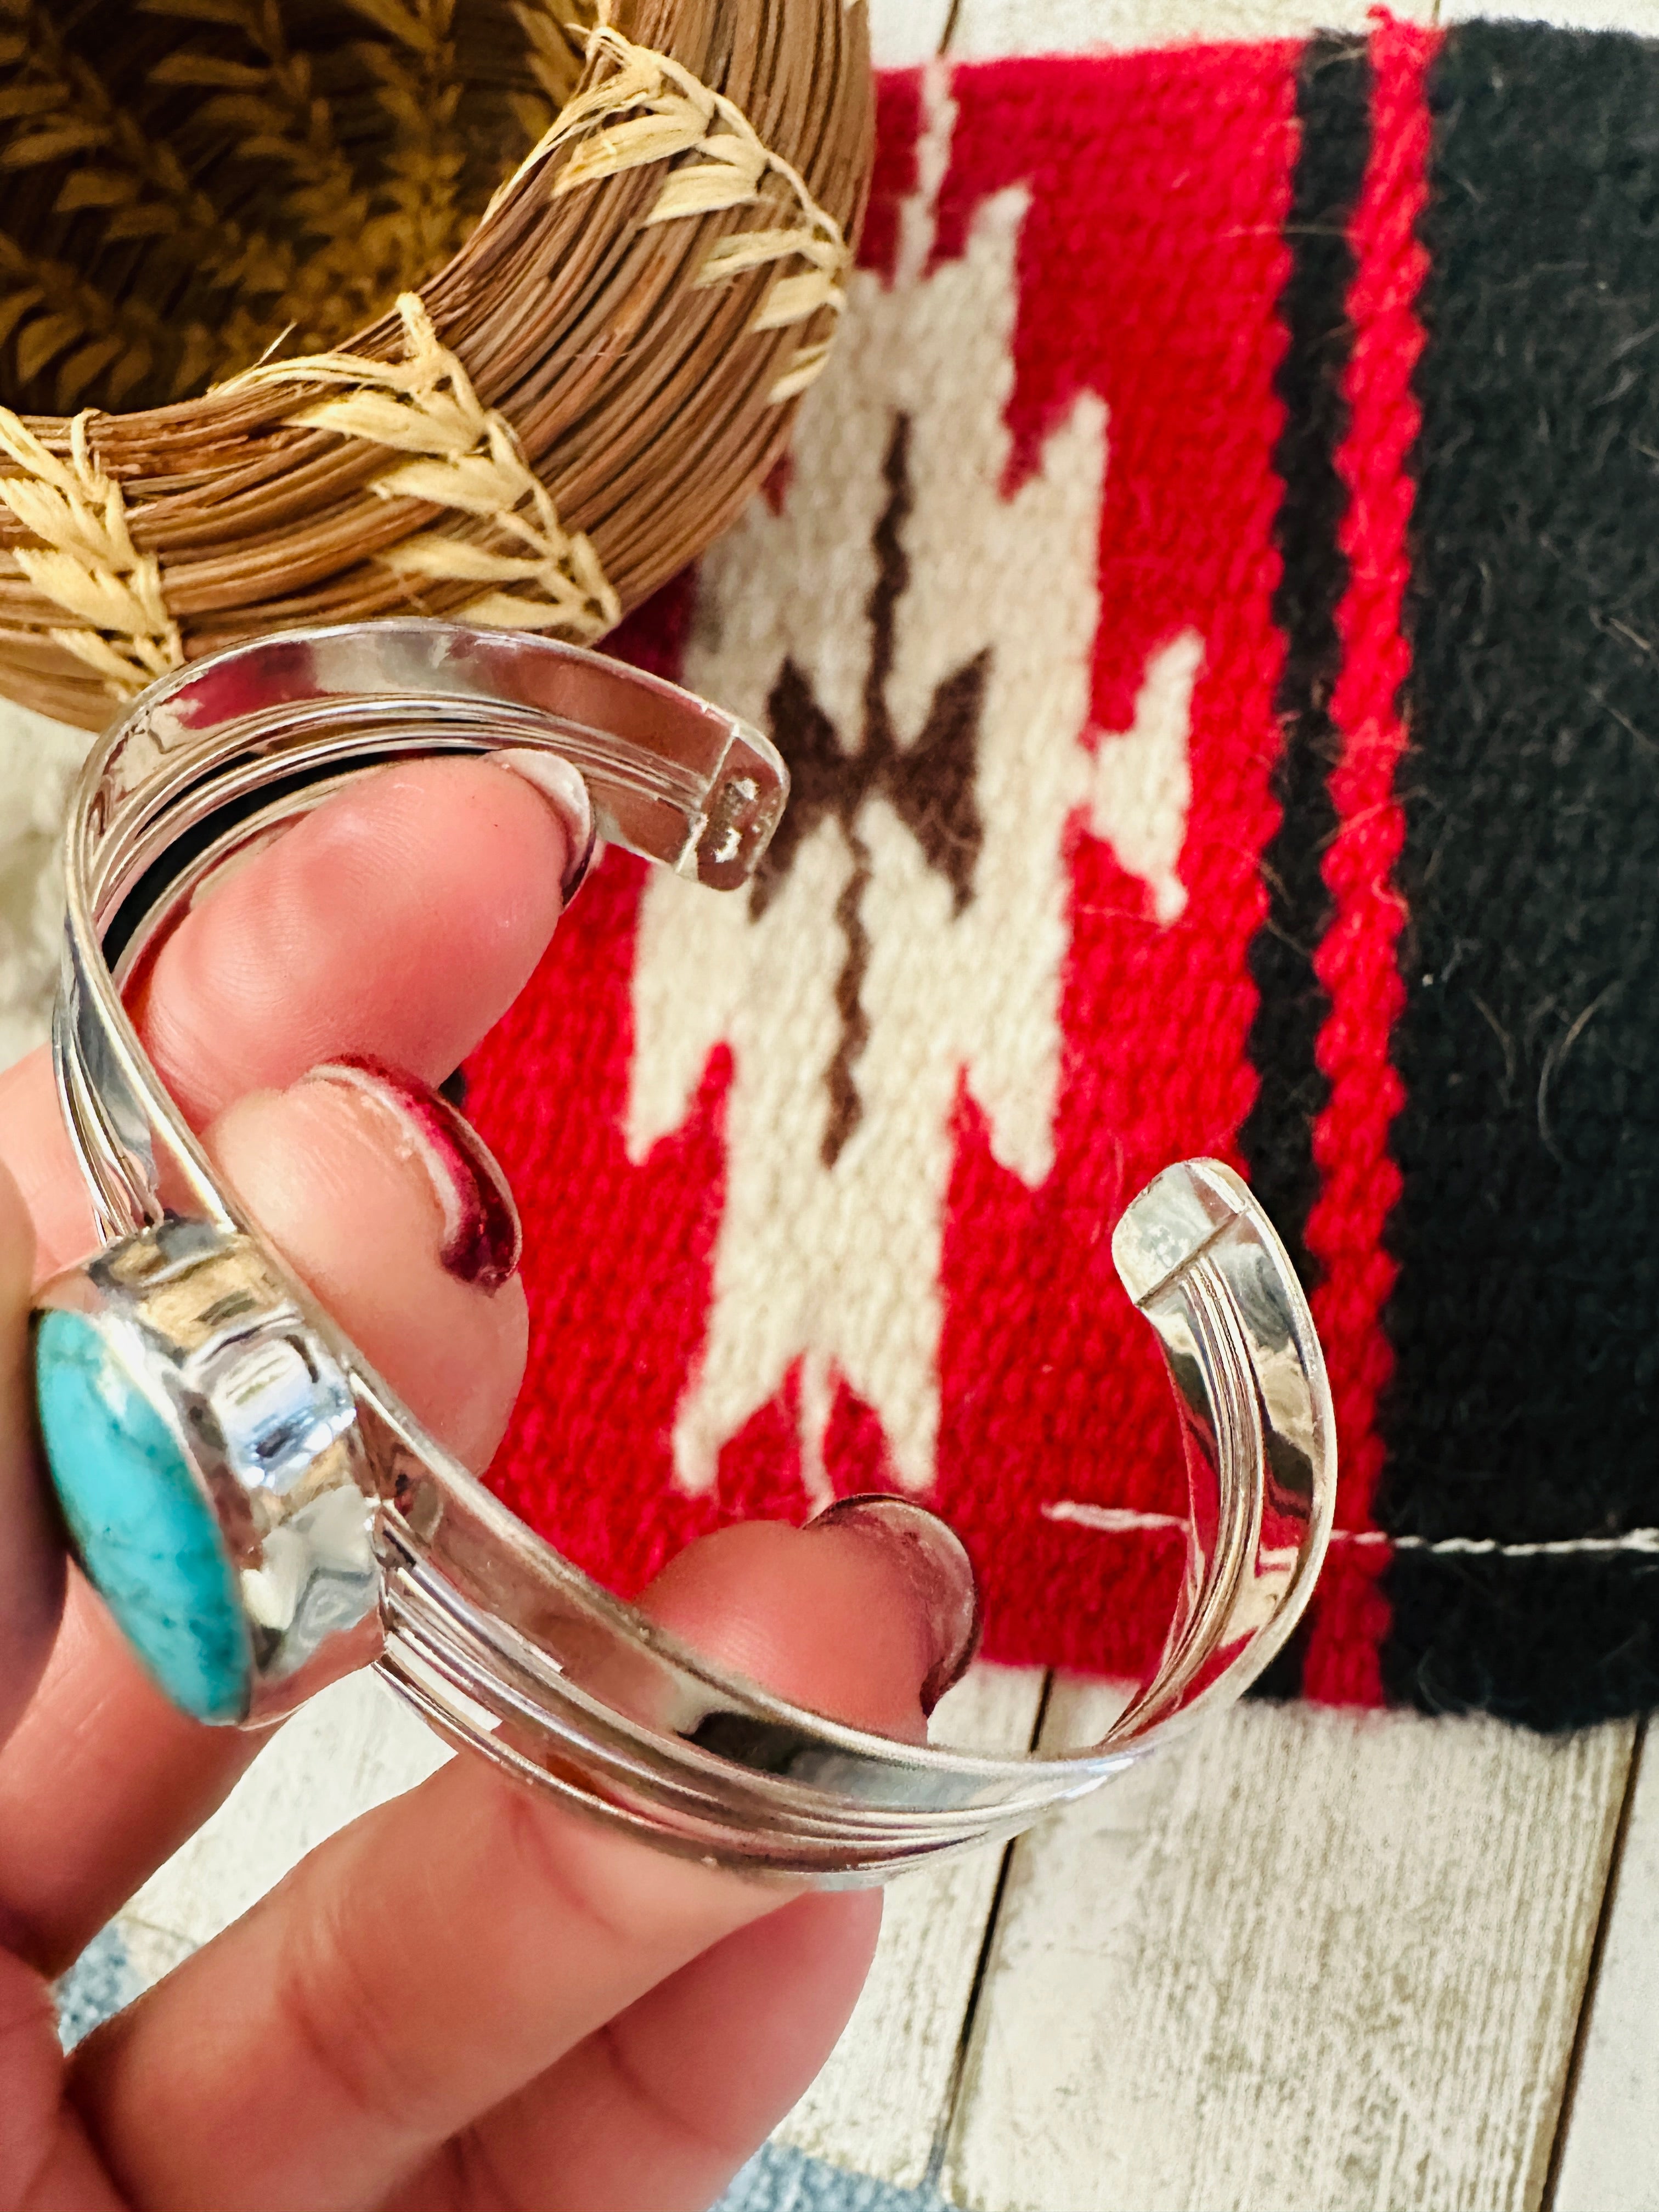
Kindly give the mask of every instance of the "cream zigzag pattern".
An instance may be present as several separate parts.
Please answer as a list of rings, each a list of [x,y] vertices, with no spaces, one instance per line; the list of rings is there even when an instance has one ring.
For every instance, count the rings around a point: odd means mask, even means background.
[[[487,626],[555,630],[577,641],[598,638],[621,619],[621,605],[586,536],[562,528],[552,496],[526,464],[511,427],[499,412],[483,406],[459,357],[441,343],[420,297],[405,293],[398,302],[409,349],[404,362],[383,363],[344,352],[264,365],[234,380],[226,391],[266,380],[349,386],[344,396],[309,407],[292,418],[298,426],[362,440],[410,457],[372,480],[370,489],[382,499],[409,499],[486,520],[511,550],[438,532],[419,532],[380,557],[398,574],[434,580],[476,582],[490,587],[455,611],[454,618]]]
[[[825,310],[841,317],[851,254],[839,224],[817,204],[799,172],[767,148],[740,109],[670,58],[635,45],[602,21],[588,37],[587,53],[607,55],[616,65],[611,76],[570,101],[530,157],[532,163],[568,144],[574,148],[552,188],[556,198],[594,182],[655,163],[673,164],[646,222],[659,224],[740,206],[763,205],[768,184],[781,183],[787,196],[786,220],[722,240],[708,252],[697,280],[699,289],[720,284],[751,270],[795,262],[805,265],[777,278],[751,325],[756,331],[795,327]],[[795,397],[817,380],[829,355],[829,337],[801,346],[769,396],[776,404]]]
[[[131,540],[121,487],[104,474],[91,454],[84,412],[71,422],[71,456],[67,462],[52,453],[12,412],[0,408],[0,450],[23,472],[19,477],[0,477],[0,500],[42,545],[12,549],[11,558],[41,594],[80,618],[83,627],[56,629],[48,633],[55,642],[102,675],[112,696],[125,701],[184,659],[179,631],[167,611],[157,559],[138,552]]]

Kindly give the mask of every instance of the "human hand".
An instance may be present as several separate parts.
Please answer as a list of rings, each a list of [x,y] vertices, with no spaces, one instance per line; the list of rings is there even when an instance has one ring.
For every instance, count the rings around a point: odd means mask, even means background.
[[[659,1855],[523,1790],[465,1754],[315,1851],[265,1901],[64,2060],[48,1983],[228,1793],[262,1739],[193,1725],[163,1701],[64,1555],[33,1440],[26,1327],[31,1282],[82,1256],[96,1240],[41,1054],[0,1079],[0,2212],[398,2207],[401,2212],[706,2205],[807,2084],[839,2033],[865,1974],[880,1914],[871,1894],[798,1895]],[[526,1310],[518,1280],[478,1280],[477,1244],[456,1240],[455,1167],[416,1139],[386,1088],[307,1077],[343,1055],[386,1064],[432,1085],[459,1063],[526,983],[556,921],[570,833],[531,785],[493,763],[435,762],[389,769],[337,797],[216,884],[162,948],[134,1006],[149,1051],[207,1147],[285,1256],[432,1431],[475,1469],[485,1467],[507,1419],[525,1358]],[[765,1523],[725,1530],[674,1560],[642,1602],[697,1648],[807,1705],[902,1736],[924,1732],[923,1707],[965,1662],[963,1589],[930,1607],[878,1511],[800,1531]]]

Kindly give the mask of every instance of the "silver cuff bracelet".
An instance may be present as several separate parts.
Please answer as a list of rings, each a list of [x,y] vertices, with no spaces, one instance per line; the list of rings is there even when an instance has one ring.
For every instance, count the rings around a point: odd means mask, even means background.
[[[1307,1305],[1279,1238],[1237,1176],[1214,1161],[1171,1166],[1127,1207],[1112,1238],[1118,1273],[1162,1342],[1184,1431],[1192,1506],[1187,1573],[1160,1663],[1101,1744],[1073,1756],[994,1758],[885,1738],[789,1704],[703,1660],[545,1545],[431,1437],[264,1242],[164,1091],[123,1007],[121,990],[217,870],[361,775],[396,760],[534,747],[562,756],[587,782],[599,836],[719,890],[746,884],[783,808],[787,771],[764,737],[672,686],[589,652],[512,634],[401,620],[270,638],[167,676],[95,746],[75,792],[66,836],[67,930],[52,1043],[62,1106],[106,1247],[41,1291],[35,1317],[36,1390],[47,1456],[77,1556],[132,1644],[173,1700],[204,1720],[259,1726],[349,1671],[372,1662],[439,1732],[530,1784],[682,1853],[825,1883],[863,1880],[1028,1826],[1243,1691],[1282,1645],[1305,1604],[1326,1547],[1336,1490],[1333,1415],[1324,1366]]]

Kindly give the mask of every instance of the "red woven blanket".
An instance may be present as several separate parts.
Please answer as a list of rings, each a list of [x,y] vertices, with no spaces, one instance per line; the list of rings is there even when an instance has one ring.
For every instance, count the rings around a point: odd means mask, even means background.
[[[983,64],[885,81],[878,180],[839,359],[803,416],[792,466],[701,569],[633,625],[627,647],[771,730],[793,764],[795,799],[754,896],[721,901],[611,856],[579,898],[538,981],[471,1068],[474,1108],[526,1201],[532,1370],[494,1480],[524,1516],[608,1581],[630,1590],[690,1536],[734,1516],[803,1516],[836,1493],[894,1486],[936,1504],[966,1536],[987,1588],[991,1656],[1134,1674],[1159,1646],[1182,1560],[1183,1472],[1160,1363],[1111,1273],[1109,1232],[1127,1199],[1172,1158],[1218,1153],[1250,1175],[1304,1270],[1332,1366],[1344,1470],[1336,1532],[1319,1595],[1275,1686],[1328,1699],[1486,1706],[1547,1725],[1639,1706],[1659,1687],[1659,52],[1630,40],[1474,23],[1443,34],[1387,24],[1358,40]]]

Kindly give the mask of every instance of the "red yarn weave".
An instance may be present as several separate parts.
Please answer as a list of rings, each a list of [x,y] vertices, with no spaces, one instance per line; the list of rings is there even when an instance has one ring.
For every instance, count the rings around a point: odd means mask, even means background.
[[[1188,631],[1203,642],[1187,736],[1191,793],[1179,871],[1186,908],[1171,921],[1080,812],[1066,835],[1069,934],[1059,981],[1064,1045],[1049,1175],[1034,1187],[1001,1162],[969,1068],[959,1072],[940,1264],[935,1504],[965,1535],[986,1586],[991,1656],[1133,1674],[1158,1654],[1182,1561],[1183,1472],[1165,1376],[1109,1267],[1109,1231],[1125,1201],[1167,1162],[1199,1152],[1231,1158],[1256,1085],[1245,1047],[1256,1000],[1247,952],[1266,911],[1258,862],[1279,815],[1268,783],[1279,743],[1273,702],[1284,651],[1272,619],[1280,331],[1298,48],[1280,44],[958,69],[950,82],[957,112],[929,265],[958,262],[996,194],[1026,193],[1006,404],[1009,499],[1041,469],[1045,446],[1090,394],[1108,410],[1088,730],[1033,730],[1031,744],[1110,747],[1132,725],[1151,658]],[[687,1540],[731,1518],[805,1514],[799,1369],[724,1447],[712,1492],[676,1487],[675,1415],[702,1358],[727,1177],[726,1127],[738,1070],[726,1045],[713,1052],[689,1115],[636,1164],[625,1149],[641,870],[612,854],[580,895],[537,979],[472,1066],[472,1107],[522,1200],[533,1324],[530,1376],[492,1480],[516,1510],[605,1581],[630,1593]],[[1410,227],[1423,190],[1425,34],[1395,30],[1377,43],[1377,140],[1358,225],[1351,426],[1341,463],[1354,499],[1343,542],[1353,570],[1342,614],[1340,830],[1325,870],[1339,912],[1318,963],[1332,1005],[1319,1055],[1334,1087],[1317,1134],[1325,1186],[1308,1238],[1328,1272],[1319,1294],[1347,1458],[1342,1526],[1364,1533],[1376,1463],[1372,1408],[1388,1364],[1378,1316],[1391,1278],[1380,1239],[1393,1193],[1385,1146],[1396,1091],[1388,1062],[1398,914],[1387,879],[1401,836],[1390,778],[1400,747],[1401,631],[1418,258]],[[1376,1700],[1379,1543],[1340,1546],[1308,1662],[1314,1694]],[[927,102],[914,73],[883,84],[882,149],[861,281],[895,283]],[[840,1381],[822,1448],[824,1472],[843,1494],[893,1480],[880,1415]],[[633,633],[632,649],[670,666],[692,615],[690,585]],[[1051,578],[1010,574],[995,654]],[[912,567],[932,542],[918,510]],[[811,498],[798,471],[781,498]]]
[[[1410,25],[1386,22],[1373,39],[1373,146],[1351,234],[1358,264],[1348,304],[1355,337],[1345,387],[1351,425],[1337,463],[1352,499],[1339,534],[1351,578],[1337,620],[1345,653],[1331,707],[1343,749],[1329,782],[1340,823],[1323,869],[1337,911],[1314,962],[1331,1002],[1317,1056],[1332,1091],[1313,1138],[1323,1186],[1307,1222],[1307,1245],[1326,1270],[1310,1300],[1332,1371],[1340,1463],[1337,1528],[1354,1534],[1374,1531],[1370,1504],[1385,1454],[1374,1421],[1378,1395],[1392,1374],[1393,1355],[1381,1318],[1397,1273],[1382,1238],[1401,1186],[1388,1138],[1404,1092],[1389,1060],[1389,1036],[1406,1001],[1395,951],[1406,913],[1391,880],[1405,838],[1404,813],[1395,795],[1395,769],[1407,742],[1400,696],[1410,668],[1401,617],[1407,583],[1413,483],[1405,466],[1420,422],[1411,381],[1425,343],[1414,307],[1427,261],[1415,229],[1426,199],[1430,130],[1424,82],[1439,35]],[[1308,1694],[1334,1702],[1382,1703],[1379,1650],[1389,1627],[1388,1606],[1375,1585],[1390,1555],[1386,1543],[1334,1543],[1312,1616],[1303,1683]]]

